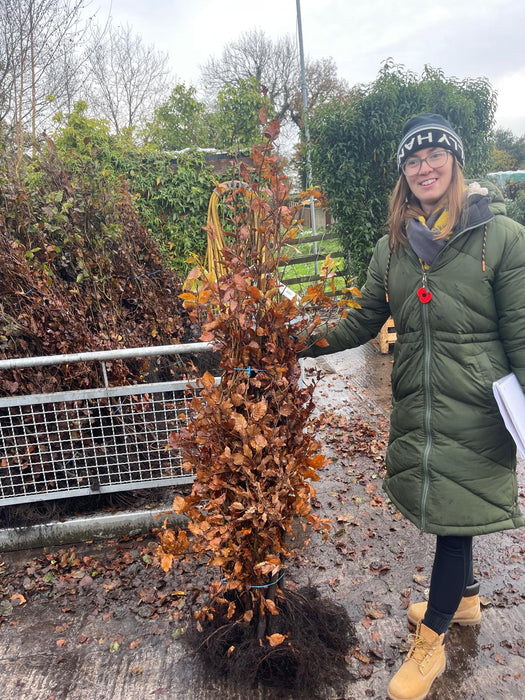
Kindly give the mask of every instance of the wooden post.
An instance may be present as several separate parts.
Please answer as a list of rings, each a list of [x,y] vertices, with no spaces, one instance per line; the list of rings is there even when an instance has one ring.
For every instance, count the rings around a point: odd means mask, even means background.
[[[379,350],[382,354],[386,354],[390,351],[390,347],[396,341],[397,337],[393,319],[389,318],[381,329],[377,337],[372,341],[377,345]]]

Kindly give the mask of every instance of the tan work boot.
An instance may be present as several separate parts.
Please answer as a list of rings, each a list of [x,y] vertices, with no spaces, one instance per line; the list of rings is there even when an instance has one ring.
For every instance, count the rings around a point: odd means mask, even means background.
[[[479,624],[481,617],[481,613],[479,593],[479,582],[467,587],[464,595],[461,600],[456,612],[451,620],[451,624],[457,624],[463,626],[470,626]],[[410,605],[407,611],[408,622],[415,626],[423,619],[427,609],[427,602],[421,602]]]
[[[444,634],[439,635],[435,632],[420,622],[414,635],[408,635],[412,640],[412,645],[401,667],[392,678],[388,687],[388,697],[392,700],[423,700],[427,695],[434,680],[442,674],[446,666],[446,661],[444,649]]]

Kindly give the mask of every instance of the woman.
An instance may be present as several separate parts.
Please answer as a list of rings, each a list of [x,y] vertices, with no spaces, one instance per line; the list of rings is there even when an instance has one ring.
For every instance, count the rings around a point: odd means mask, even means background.
[[[473,183],[466,187],[462,172],[464,154],[462,141],[446,119],[437,114],[421,114],[407,121],[396,156],[400,176],[391,199],[389,234],[378,241],[371,261],[359,309],[353,311],[331,332],[326,332],[327,348],[314,345],[300,355],[316,356],[358,346],[375,336],[390,314],[394,319],[397,336],[392,374],[393,404],[384,488],[397,508],[423,531],[438,535],[428,603],[417,603],[409,607],[408,620],[417,626],[411,648],[404,662],[389,684],[388,695],[393,700],[420,700],[427,695],[434,680],[445,670],[444,635],[450,623],[476,624],[480,621],[479,586],[472,573],[472,537],[524,525],[518,504],[515,445],[504,427],[493,394],[491,382],[513,371],[525,388],[525,229],[505,216],[503,200],[495,186]]]

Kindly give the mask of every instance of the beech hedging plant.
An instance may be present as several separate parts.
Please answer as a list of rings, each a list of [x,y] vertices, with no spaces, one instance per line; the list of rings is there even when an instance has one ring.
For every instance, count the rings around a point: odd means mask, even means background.
[[[173,509],[189,517],[188,530],[161,529],[160,563],[166,571],[179,556],[205,561],[212,578],[209,588],[209,599],[195,611],[196,626],[188,634],[208,662],[239,679],[305,689],[317,680],[330,683],[342,675],[353,631],[343,608],[319,598],[313,590],[298,593],[286,586],[286,571],[296,552],[295,526],[326,533],[330,523],[312,511],[313,485],[326,462],[317,438],[320,422],[312,417],[314,386],[300,384],[300,368],[296,355],[301,333],[309,333],[322,322],[319,313],[305,312],[308,307],[328,309],[334,305],[324,290],[332,275],[333,263],[328,257],[323,266],[324,281],[311,288],[300,302],[286,297],[279,286],[278,270],[298,231],[297,208],[289,206],[289,189],[272,145],[279,131],[276,120],[266,126],[266,141],[252,150],[253,166],[241,165],[238,180],[224,191],[225,210],[229,212],[229,234],[219,262],[224,273],[217,276],[198,262],[190,274],[182,298],[196,322],[203,328],[202,340],[212,341],[220,357],[220,385],[208,372],[201,377],[201,392],[191,400],[192,416],[184,429],[170,437],[171,446],[182,450],[184,468],[196,474],[191,495],[174,497]]]
[[[58,144],[48,138],[43,148],[18,172],[15,163],[4,150],[0,155],[0,358],[39,356],[182,342],[191,339],[192,327],[179,296],[183,281],[166,266],[157,243],[141,223],[125,180],[101,166],[99,157],[105,146],[103,133],[87,135],[89,124],[84,124],[82,139],[68,138]],[[83,388],[100,379],[97,364],[61,365],[45,373],[39,368],[5,371],[0,378],[0,395],[47,392]],[[114,361],[108,368],[111,382],[117,384],[135,382],[145,366],[144,360]]]

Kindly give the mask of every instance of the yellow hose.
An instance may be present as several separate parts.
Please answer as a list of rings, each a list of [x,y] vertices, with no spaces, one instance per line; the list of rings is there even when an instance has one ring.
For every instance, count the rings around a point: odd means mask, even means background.
[[[209,273],[213,273],[215,280],[226,273],[226,269],[220,262],[223,249],[225,245],[224,232],[221,225],[218,208],[220,198],[217,190],[224,187],[226,183],[222,183],[219,187],[214,190],[209,201],[207,217],[207,247],[205,259],[205,267]]]
[[[222,251],[225,246],[225,241],[224,232],[220,220],[218,208],[220,200],[220,196],[233,189],[242,189],[249,197],[249,184],[238,180],[233,180],[221,183],[214,189],[209,201],[207,217],[207,249],[205,259],[205,265],[210,277],[213,276],[215,280],[227,272],[225,266],[221,263]],[[256,214],[253,214],[255,236],[258,237]]]

